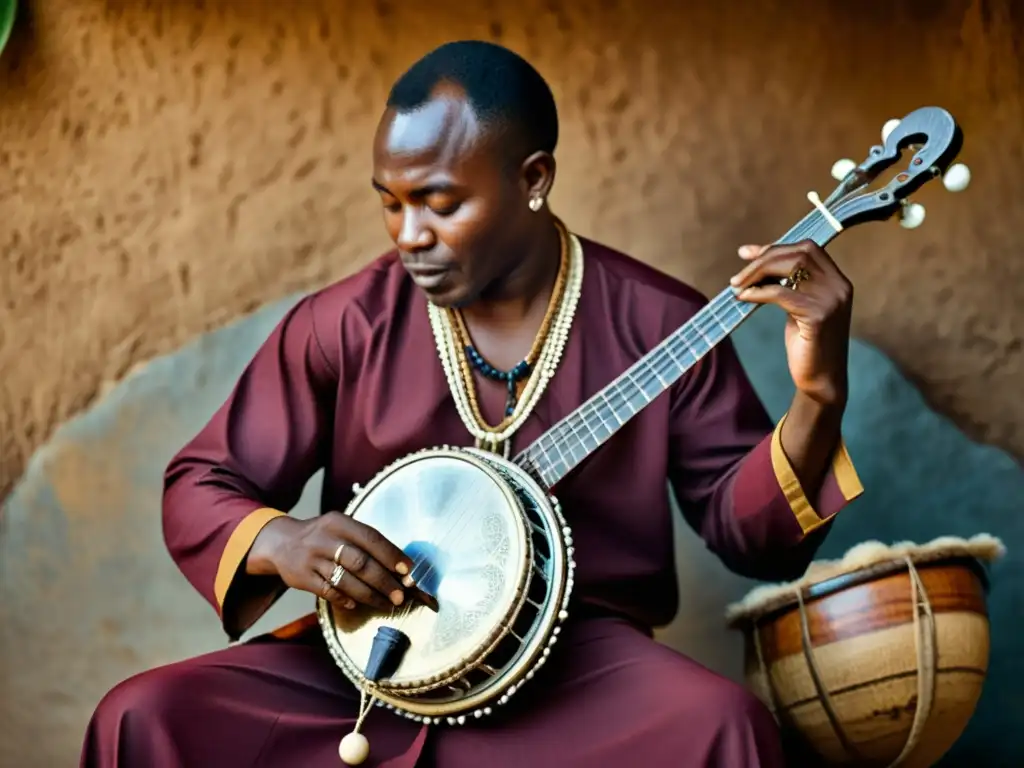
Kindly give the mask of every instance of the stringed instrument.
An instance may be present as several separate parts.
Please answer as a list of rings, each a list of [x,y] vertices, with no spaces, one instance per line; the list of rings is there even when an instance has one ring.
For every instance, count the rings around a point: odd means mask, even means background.
[[[365,487],[359,488],[344,513],[376,529],[411,556],[415,581],[436,598],[436,610],[415,602],[394,618],[364,607],[342,612],[320,597],[316,608],[320,626],[334,661],[364,696],[357,731],[372,703],[424,723],[457,725],[487,715],[510,699],[547,660],[568,612],[573,589],[574,553],[571,530],[552,491],[556,484],[738,327],[760,306],[739,300],[728,287],[708,302],[695,316],[518,455],[511,459],[479,449],[443,446],[416,452],[381,470]],[[810,192],[811,210],[776,242],[786,244],[810,239],[823,247],[848,228],[898,216],[910,229],[923,221],[923,209],[909,202],[909,195],[940,176],[951,191],[965,188],[970,177],[964,165],[951,165],[962,147],[962,132],[951,115],[939,107],[925,107],[885,126],[883,144],[872,147],[863,162],[841,161],[832,169],[841,181],[824,202]],[[342,740],[341,759],[353,764],[363,761],[369,749],[364,737],[356,731]],[[908,163],[885,186],[873,191],[867,188],[909,148],[913,151]]]

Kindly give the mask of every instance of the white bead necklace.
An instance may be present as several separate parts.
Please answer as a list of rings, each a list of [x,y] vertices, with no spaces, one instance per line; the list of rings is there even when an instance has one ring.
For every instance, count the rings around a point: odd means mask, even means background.
[[[500,431],[491,430],[480,424],[474,416],[471,401],[460,374],[462,352],[455,338],[455,331],[445,311],[428,301],[428,313],[440,360],[458,412],[466,428],[475,439],[476,447],[499,453],[508,459],[511,454],[511,438],[531,414],[557,369],[568,340],[580,296],[583,276],[583,252],[579,239],[567,231],[569,262],[564,293],[551,325],[550,330],[508,424]]]

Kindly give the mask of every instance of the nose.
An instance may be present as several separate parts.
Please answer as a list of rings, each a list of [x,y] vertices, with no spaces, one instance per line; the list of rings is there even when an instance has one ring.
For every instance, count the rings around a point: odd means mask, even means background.
[[[407,209],[403,214],[401,223],[396,240],[396,244],[401,251],[408,253],[413,253],[431,249],[435,243],[434,233],[424,221],[422,216],[416,211]]]

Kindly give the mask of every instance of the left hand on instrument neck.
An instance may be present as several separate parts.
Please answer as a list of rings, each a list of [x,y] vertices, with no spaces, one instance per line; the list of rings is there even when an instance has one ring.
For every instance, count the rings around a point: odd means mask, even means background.
[[[784,334],[790,372],[798,392],[823,406],[844,408],[847,395],[847,359],[851,324],[853,288],[850,282],[821,247],[809,240],[797,244],[774,246],[747,245],[740,248],[740,257],[749,262],[731,281],[741,300],[764,304],[776,304],[789,314]],[[808,273],[795,290],[781,285],[776,281],[790,276],[801,267]]]

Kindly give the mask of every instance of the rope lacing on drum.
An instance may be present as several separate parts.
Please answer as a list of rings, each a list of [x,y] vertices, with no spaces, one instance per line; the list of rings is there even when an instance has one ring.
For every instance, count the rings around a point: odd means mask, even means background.
[[[907,760],[919,744],[934,702],[936,673],[938,665],[935,618],[933,609],[919,573],[910,557],[904,556],[911,583],[911,600],[913,607],[913,622],[917,667],[917,694],[914,716],[909,734],[902,750],[888,767],[895,768]],[[801,627],[801,646],[811,679],[821,705],[840,744],[849,757],[859,763],[865,760],[842,726],[827,688],[824,684],[812,645],[802,588],[794,589],[798,605]],[[765,661],[760,636],[760,627],[755,624],[752,634],[754,649],[764,682],[770,711],[781,724],[781,707]]]

